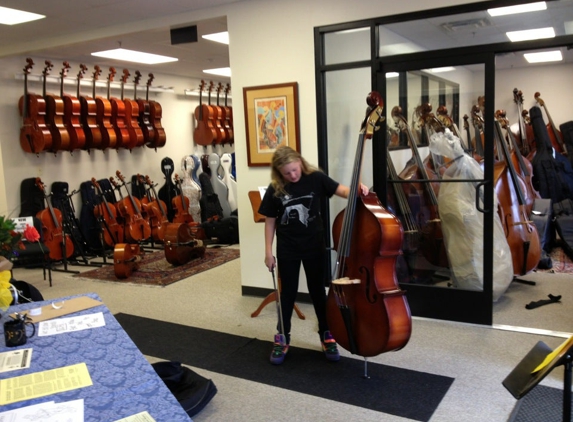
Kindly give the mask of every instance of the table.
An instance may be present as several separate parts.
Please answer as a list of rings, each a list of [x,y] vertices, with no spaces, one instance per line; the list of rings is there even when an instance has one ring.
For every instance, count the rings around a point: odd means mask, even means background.
[[[10,318],[9,314],[60,302],[77,296],[71,296],[65,298],[19,305],[10,307],[0,318],[0,352],[24,348],[33,348],[32,359],[30,368],[0,373],[0,380],[85,362],[93,382],[92,386],[1,406],[3,411],[50,401],[61,402],[79,399],[84,399],[84,420],[92,422],[109,422],[146,411],[158,422],[192,421],[158,375],[104,304],[89,309],[64,316],[68,317],[103,312],[106,326],[43,337],[36,336],[29,338],[27,344],[13,348],[7,348],[4,342],[3,323]],[[98,295],[92,293],[83,295],[101,301]]]

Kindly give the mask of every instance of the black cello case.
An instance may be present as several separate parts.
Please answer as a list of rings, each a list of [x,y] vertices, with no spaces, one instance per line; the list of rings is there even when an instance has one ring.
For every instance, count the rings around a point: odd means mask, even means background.
[[[573,167],[573,121],[569,121],[564,123],[559,126],[563,139],[563,141],[567,149],[568,153],[568,157],[571,164]]]
[[[573,198],[573,169],[568,159],[559,153],[553,150],[549,137],[546,125],[543,119],[541,111],[537,105],[530,109],[529,113],[534,133],[536,146],[536,152],[535,156],[532,160],[533,174],[532,180],[533,186],[539,193],[542,198],[550,198],[554,204],[566,199]]]
[[[555,151],[552,147],[546,125],[542,117],[541,111],[538,106],[533,106],[529,112],[534,133],[537,151],[532,161],[533,171],[532,183],[535,189],[540,193],[541,197],[551,200],[552,207],[548,213],[546,209],[547,207],[545,203],[543,212],[551,217],[547,223],[550,227],[544,231],[546,238],[540,240],[544,250],[548,252],[557,244],[557,233],[560,239],[560,244],[567,255],[573,259],[573,169],[569,160],[561,154]],[[534,222],[544,217],[532,215]],[[538,231],[541,237],[543,235],[542,231]]]

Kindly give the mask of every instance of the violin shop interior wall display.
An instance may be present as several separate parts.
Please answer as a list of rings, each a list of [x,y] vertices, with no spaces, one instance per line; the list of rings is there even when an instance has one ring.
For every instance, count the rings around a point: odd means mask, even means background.
[[[348,180],[353,166],[350,161],[353,154],[346,139],[352,137],[350,129],[363,120],[364,96],[373,89],[385,98],[383,121],[366,148],[363,181],[379,194],[385,206],[400,218],[404,229],[403,254],[397,262],[397,277],[401,287],[408,291],[408,299],[414,315],[485,324],[492,324],[492,306],[513,282],[537,269],[548,251],[532,217],[533,206],[550,195],[539,193],[544,174],[534,172],[543,152],[551,150],[555,168],[563,169],[552,176],[568,178],[572,160],[567,150],[566,139],[559,132],[559,125],[573,120],[568,100],[573,93],[573,54],[567,46],[573,42],[570,25],[573,15],[572,2],[547,2],[547,10],[504,16],[491,15],[483,3],[412,14],[345,23],[316,28],[316,50],[323,53],[316,56],[317,88],[319,107],[319,148],[322,152],[320,165],[335,179]],[[539,21],[551,23],[555,37],[512,42],[510,32],[537,27]],[[324,208],[331,222],[344,206],[344,201],[334,199]],[[536,62],[537,53],[550,53],[562,58],[552,62]],[[547,137],[533,132],[535,119],[542,121],[541,129],[547,128]],[[573,199],[564,189],[558,199]],[[377,48],[370,47],[375,38]]]

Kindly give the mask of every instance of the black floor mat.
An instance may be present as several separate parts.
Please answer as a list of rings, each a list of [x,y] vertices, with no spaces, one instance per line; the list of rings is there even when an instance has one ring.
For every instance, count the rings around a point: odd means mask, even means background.
[[[294,391],[419,421],[428,421],[453,382],[452,378],[368,362],[369,379],[364,379],[364,360],[342,357],[338,363],[327,362],[321,351],[291,347],[282,366],[276,366],[269,363],[269,357],[272,346],[271,342],[166,322],[121,313],[114,315],[143,354],[166,360],[175,361],[206,370],[287,389]]]

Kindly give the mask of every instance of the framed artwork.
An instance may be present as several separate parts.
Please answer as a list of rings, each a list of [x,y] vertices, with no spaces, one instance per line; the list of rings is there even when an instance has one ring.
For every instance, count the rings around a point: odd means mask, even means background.
[[[297,82],[272,85],[249,87],[243,88],[245,114],[248,162],[248,166],[252,167],[261,166],[270,166],[273,153],[279,146],[286,145],[300,152],[299,126],[298,115],[298,91]]]

